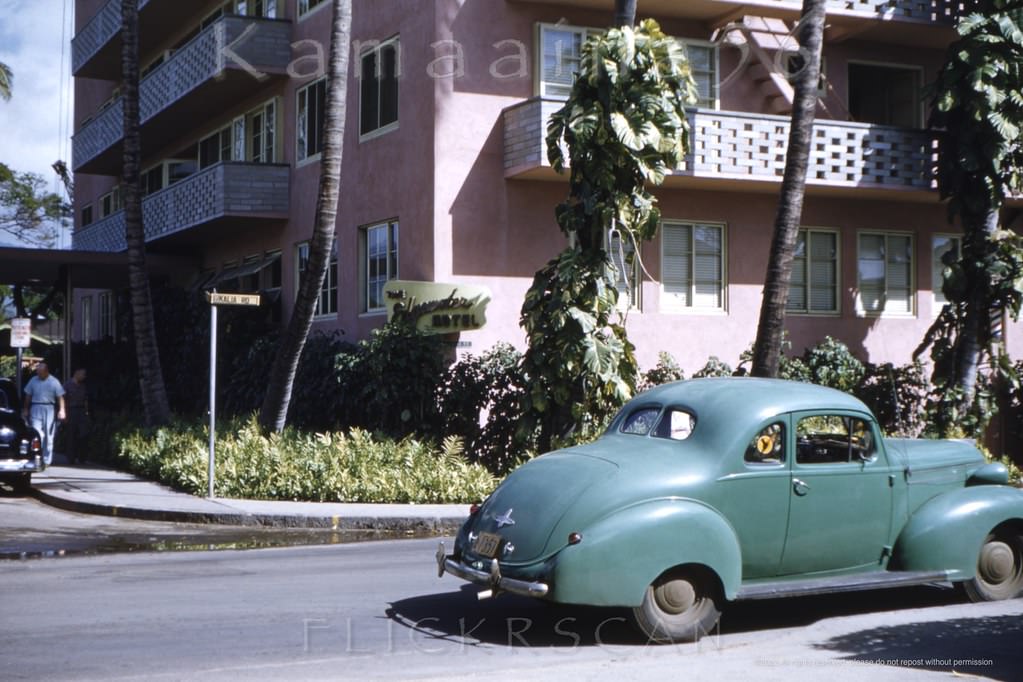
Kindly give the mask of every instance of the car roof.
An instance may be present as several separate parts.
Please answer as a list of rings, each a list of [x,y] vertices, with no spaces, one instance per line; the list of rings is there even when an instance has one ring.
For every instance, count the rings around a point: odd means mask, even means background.
[[[741,415],[759,420],[783,413],[802,410],[814,410],[823,408],[870,412],[863,402],[851,395],[838,390],[807,383],[783,380],[746,377],[720,377],[688,380],[662,385],[645,392],[635,399],[631,408],[646,403],[668,404],[691,408],[699,420],[734,420]]]

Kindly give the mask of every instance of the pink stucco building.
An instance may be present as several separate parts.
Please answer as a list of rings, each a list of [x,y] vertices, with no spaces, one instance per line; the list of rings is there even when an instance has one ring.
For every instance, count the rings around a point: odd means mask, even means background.
[[[381,288],[388,279],[483,284],[493,292],[484,329],[460,333],[459,352],[482,352],[501,339],[522,347],[519,309],[534,272],[566,245],[554,221],[554,207],[567,193],[567,181],[549,169],[544,148],[545,120],[565,96],[582,39],[612,21],[613,0],[356,0],[337,253],[321,297],[316,329],[341,329],[354,341],[385,320]],[[331,4],[324,0],[240,0],[229,2],[141,0],[144,213],[150,250],[180,258],[180,284],[276,293],[283,316],[289,313],[313,221]],[[953,34],[953,3],[942,0],[829,0],[818,117],[787,326],[796,351],[831,334],[871,361],[906,362],[940,307],[940,255],[959,243],[929,175],[935,146],[924,128],[928,108],[920,89],[934,78]],[[713,355],[733,364],[754,338],[785,149],[792,93],[785,74],[799,65],[792,33],[801,5],[795,0],[640,0],[638,9],[686,44],[702,97],[691,113],[693,153],[657,192],[665,221],[659,237],[640,250],[646,271],[621,287],[632,292],[627,325],[642,365],[649,368],[666,349],[691,373]],[[77,249],[123,250],[118,181],[121,135],[119,83],[119,0],[78,0],[72,65],[77,79],[73,155]],[[80,334],[101,335],[109,322],[98,294],[78,297]],[[1019,358],[1023,335],[1011,324],[1004,333],[1011,352]]]

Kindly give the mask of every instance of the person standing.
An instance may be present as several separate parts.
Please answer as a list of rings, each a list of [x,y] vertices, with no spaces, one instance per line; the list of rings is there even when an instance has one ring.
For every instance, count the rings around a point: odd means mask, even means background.
[[[66,434],[67,448],[67,456],[72,464],[85,463],[87,457],[86,448],[86,441],[90,428],[90,418],[87,388],[85,384],[87,373],[84,368],[79,368],[74,371],[72,378],[64,383],[65,399],[67,414]]]
[[[24,390],[25,399],[23,412],[26,419],[41,435],[45,464],[50,467],[53,457],[54,438],[57,421],[66,419],[64,396],[65,392],[60,382],[50,374],[46,362],[40,362],[36,367],[36,376],[29,381]]]

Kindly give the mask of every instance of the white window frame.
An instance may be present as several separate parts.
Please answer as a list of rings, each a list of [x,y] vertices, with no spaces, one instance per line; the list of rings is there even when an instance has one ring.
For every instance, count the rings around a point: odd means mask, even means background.
[[[916,279],[917,257],[918,259],[916,241],[912,232],[889,230],[859,230],[856,236],[856,314],[861,317],[900,318],[904,319],[917,317],[917,295],[918,291]],[[868,310],[864,307],[862,298],[860,278],[861,244],[862,236],[885,236],[885,303],[881,310]],[[887,306],[888,271],[887,246],[889,237],[901,237],[908,238],[909,244],[910,261],[908,265],[909,279],[909,294],[910,310],[906,312],[885,310]]]
[[[198,169],[202,170],[218,163],[230,160],[233,155],[234,146],[233,139],[233,125],[227,125],[219,128],[215,131],[204,136],[199,140],[197,151]],[[216,148],[218,157],[217,160],[203,165],[202,150],[205,143],[213,137],[217,138]],[[224,156],[224,137],[225,133],[227,137],[227,157]]]
[[[321,10],[325,7],[329,6],[331,4],[326,0],[296,0],[296,15],[300,22],[312,14]],[[310,7],[310,2],[315,3]]]
[[[707,47],[711,49],[713,68],[712,101],[705,105],[698,102],[695,106],[699,108],[718,110],[720,109],[720,50],[718,45],[711,41],[696,39],[680,38],[676,38],[686,49],[687,59],[689,54],[688,50],[689,46]]]
[[[369,236],[371,231],[382,229],[386,232],[387,244],[385,252],[385,262],[387,271],[384,283],[399,278],[400,266],[400,221],[396,218],[370,224],[360,227],[360,266],[359,270],[360,288],[360,306],[362,313],[372,315],[380,314],[386,311],[386,306],[382,304],[375,307],[370,307],[370,265]],[[394,271],[392,272],[392,259]]]
[[[237,133],[239,121],[242,123],[244,138],[244,158],[235,160],[242,160],[253,163],[270,164],[276,163],[278,156],[279,125],[277,100],[275,96],[243,114],[245,115],[234,119],[229,126],[233,133]],[[258,160],[256,153],[254,135],[255,129],[252,121],[255,116],[261,116],[263,125],[260,133],[261,147]],[[232,140],[232,156],[240,151],[237,142]],[[265,138],[268,134],[272,138],[268,147]],[[262,158],[269,147],[270,158]]]
[[[544,54],[544,37],[545,31],[550,30],[574,33],[581,36],[584,41],[593,35],[602,33],[603,29],[583,26],[537,22],[534,37],[535,42],[534,57],[536,67],[534,71],[534,93],[542,98],[563,100],[567,98],[567,94],[553,93],[548,91],[548,85],[543,76]],[[707,47],[711,49],[714,79],[712,90],[713,101],[705,104],[697,103],[697,108],[708,108],[716,110],[720,108],[720,48],[715,42],[700,39],[676,37],[674,38],[687,49],[687,59],[689,46]]]
[[[107,192],[100,196],[98,203],[99,207],[99,219],[105,218],[116,213],[122,209],[121,193],[120,186],[118,185]],[[104,206],[108,198],[110,201],[110,205],[109,209]]]
[[[109,337],[112,339],[116,339],[115,309],[113,299],[113,294],[109,291],[99,293],[99,325],[101,338]]]
[[[676,219],[664,219],[661,224],[660,255],[661,280],[660,285],[660,308],[662,312],[694,314],[726,314],[728,309],[728,234],[727,223],[715,221]],[[695,300],[695,259],[696,253],[694,228],[698,226],[714,227],[720,230],[721,239],[720,270],[721,274],[720,293],[720,306],[699,306],[692,304]],[[686,226],[690,228],[690,258],[689,303],[682,302],[679,296],[666,290],[664,283],[665,257],[665,227]]]
[[[274,19],[278,17],[278,10],[279,0],[263,0],[264,4],[264,12],[258,14],[250,11],[250,6],[255,0],[234,0],[228,3],[231,13],[241,16],[260,18]]]
[[[944,265],[939,261],[935,259],[935,242],[939,239],[944,239],[957,243],[957,249],[961,258],[962,252],[962,248],[963,234],[945,233],[933,233],[931,237],[931,246],[930,257],[932,272],[931,276],[932,290],[932,309],[934,316],[938,315],[944,305],[948,302],[942,291]]]
[[[399,128],[400,120],[400,81],[402,70],[402,51],[399,35],[394,35],[382,41],[369,45],[359,53],[357,66],[356,81],[358,88],[358,126],[360,142],[367,141],[394,131]],[[371,53],[377,53],[377,71],[380,72],[381,66],[380,55],[382,50],[393,45],[395,52],[395,78],[398,89],[396,96],[396,119],[393,121],[363,133],[362,107],[362,80],[365,76],[363,72],[363,60]],[[378,98],[377,102],[378,118],[381,107],[379,94],[383,90],[378,87]]]
[[[82,297],[81,302],[82,325],[81,328],[83,341],[87,346],[92,340],[91,336],[92,326],[92,295]]]
[[[810,250],[809,239],[807,243],[807,256],[805,260],[805,284],[807,291],[806,298],[807,304],[804,309],[797,309],[789,308],[786,301],[786,315],[803,316],[821,316],[832,317],[840,315],[842,307],[841,302],[842,295],[841,274],[842,255],[841,250],[841,234],[839,230],[829,228],[805,226],[799,229],[799,234],[804,234],[808,237],[814,234],[828,234],[835,237],[835,256],[834,260],[835,274],[834,286],[835,290],[835,308],[827,311],[819,310],[811,310],[809,304],[812,295],[811,291]]]
[[[336,319],[338,312],[338,281],[337,272],[338,268],[337,241],[336,236],[333,242],[326,275],[320,289],[314,310],[314,320]],[[297,299],[302,274],[304,271],[303,262],[308,262],[310,244],[307,240],[297,244],[295,248],[295,298]],[[328,312],[321,312],[325,304],[328,308]],[[305,256],[301,255],[305,250]]]
[[[310,95],[318,85],[322,84],[324,88],[324,109],[326,105],[326,78],[324,77],[306,84],[296,91],[296,165],[303,165],[318,161],[322,155],[322,145],[320,151],[311,154],[307,153],[308,118]],[[322,125],[319,134],[322,141]],[[304,112],[302,100],[305,97]]]

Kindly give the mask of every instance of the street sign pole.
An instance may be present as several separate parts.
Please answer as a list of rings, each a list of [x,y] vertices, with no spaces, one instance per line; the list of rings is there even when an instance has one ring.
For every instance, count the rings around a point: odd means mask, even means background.
[[[214,290],[206,295],[211,308],[210,321],[210,354],[209,387],[209,435],[208,492],[208,498],[213,498],[215,491],[215,427],[216,389],[218,305],[260,306],[261,299],[259,295],[218,293]]]
[[[16,365],[15,376],[16,390],[19,402],[22,398],[23,389],[22,384],[22,370],[23,352],[24,348],[30,347],[31,341],[31,318],[15,318],[11,320],[11,346],[16,349]]]
[[[209,390],[209,453],[208,476],[208,497],[213,499],[215,484],[215,413],[216,391],[217,343],[217,304],[211,304],[210,327],[210,367]]]

